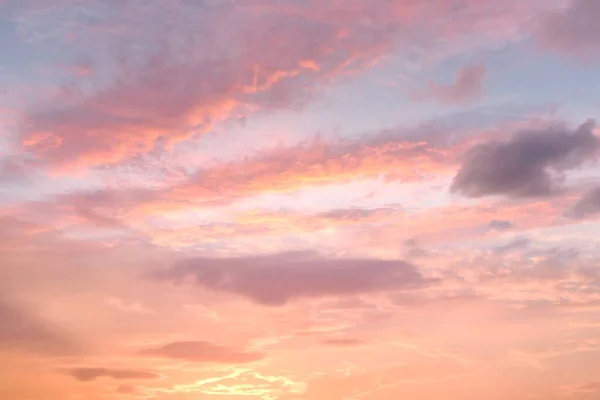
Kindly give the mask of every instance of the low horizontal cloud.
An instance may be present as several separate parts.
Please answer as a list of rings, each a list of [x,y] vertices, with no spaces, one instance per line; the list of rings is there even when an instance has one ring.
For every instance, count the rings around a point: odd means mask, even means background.
[[[281,306],[294,299],[352,295],[361,293],[394,290],[411,290],[421,288],[433,282],[422,276],[416,267],[402,260],[350,259],[325,258],[311,252],[297,252],[263,256],[228,258],[194,258],[180,261],[171,268],[153,273],[153,278],[169,282],[181,282],[189,278],[198,286],[209,289],[243,296],[259,304],[270,306]]]
[[[540,130],[523,131],[516,134],[508,141],[500,142],[491,142],[477,145],[468,151],[462,164],[451,185],[451,191],[470,197],[480,197],[496,195],[502,195],[510,197],[525,197],[548,196],[561,189],[560,177],[563,172],[575,168],[597,156],[600,145],[600,139],[594,134],[595,122],[589,120],[574,130],[570,130],[563,124],[556,125]]]
[[[243,364],[258,361],[265,356],[260,353],[243,351],[204,341],[183,341],[179,342],[174,342],[155,347],[146,348],[139,351],[138,354],[142,356],[169,358],[192,362],[205,363]]]
[[[78,381],[85,382],[93,381],[100,378],[108,378],[116,380],[150,380],[159,379],[162,375],[142,370],[123,369],[105,368],[83,367],[79,368],[70,369],[66,372]]]

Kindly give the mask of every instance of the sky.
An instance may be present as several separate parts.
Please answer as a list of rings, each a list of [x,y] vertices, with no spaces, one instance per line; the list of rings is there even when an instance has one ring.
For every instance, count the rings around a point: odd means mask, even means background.
[[[600,398],[600,129],[595,120],[600,114],[600,0],[0,0],[0,398],[14,400],[592,400]]]

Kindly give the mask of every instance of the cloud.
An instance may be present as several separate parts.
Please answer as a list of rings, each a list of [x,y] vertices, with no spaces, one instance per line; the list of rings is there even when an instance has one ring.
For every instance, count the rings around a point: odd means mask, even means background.
[[[444,103],[455,104],[463,104],[472,102],[483,96],[483,81],[487,71],[485,65],[470,65],[462,68],[457,72],[454,82],[446,85],[435,82],[430,82],[428,88],[424,92],[416,94],[415,99],[434,99]]]
[[[427,257],[429,254],[429,252],[421,247],[419,242],[417,238],[411,238],[404,241],[403,245],[404,249],[404,253],[407,258],[418,258]]]
[[[294,146],[273,148],[239,160],[215,165],[198,170],[182,182],[156,189],[139,187],[114,188],[73,192],[56,195],[50,199],[29,203],[33,212],[45,209],[49,213],[63,213],[67,211],[92,225],[111,228],[127,228],[129,212],[151,213],[184,208],[204,204],[225,205],[240,198],[266,193],[291,192],[309,186],[318,186],[393,175],[392,179],[406,181],[426,179],[443,171],[450,173],[454,155],[451,149],[408,138],[398,131],[388,131],[355,140],[338,139],[326,140],[311,140]],[[343,220],[355,219],[373,214],[383,215],[393,210],[379,208],[371,210],[339,210],[324,214],[324,218]]]
[[[481,41],[502,42],[513,39],[506,24],[530,19],[545,3],[534,1],[538,8],[517,6],[508,3],[495,6],[470,1],[459,7],[445,1],[437,0],[430,4],[411,1],[361,0],[324,2],[320,1],[268,2],[259,0],[248,2],[201,2],[179,1],[168,6],[158,1],[128,3],[60,2],[43,7],[44,12],[26,7],[17,11],[17,30],[51,46],[66,48],[69,60],[88,60],[95,73],[83,76],[77,73],[49,99],[39,98],[25,111],[18,140],[50,168],[71,172],[85,167],[118,163],[140,153],[146,153],[165,143],[166,147],[204,134],[223,123],[241,121],[264,112],[302,107],[309,102],[317,87],[331,83],[335,78],[369,69],[385,56],[402,47],[413,47],[416,39],[426,47],[440,39],[469,37],[476,33]],[[464,101],[477,96],[484,68],[470,65],[459,73],[455,85],[434,87],[434,91],[445,100]],[[79,17],[83,9],[91,18],[84,24]],[[420,22],[425,18],[432,22],[424,29]],[[67,47],[63,40],[71,37]]]
[[[595,0],[572,0],[569,7],[559,10],[553,12],[542,21],[538,34],[538,38],[544,46],[563,54],[580,57],[584,59],[592,59],[596,60],[600,59],[600,26],[597,22],[600,17],[600,3]]]
[[[77,345],[60,330],[9,300],[0,297],[0,346],[7,346],[19,349],[55,355],[63,355],[72,354],[78,350]]]
[[[126,394],[132,394],[136,393],[136,387],[129,385],[119,385],[116,390],[117,393]]]
[[[570,211],[570,215],[579,218],[587,217],[600,212],[600,186],[596,186],[598,187],[593,188],[583,195],[575,204]]]
[[[548,196],[558,191],[561,187],[559,178],[564,171],[575,168],[596,156],[600,147],[600,139],[594,135],[595,122],[587,121],[572,132],[563,125],[555,125],[542,130],[523,131],[516,134],[509,140],[504,142],[491,142],[477,145],[468,151],[462,164],[451,185],[451,191],[470,197],[481,197],[495,195],[504,195],[510,197],[523,197]]]
[[[108,56],[115,61],[117,72],[107,83],[98,83],[92,91],[69,88],[51,101],[38,103],[26,112],[21,134],[21,141],[29,151],[46,161],[51,167],[64,169],[119,162],[137,153],[150,151],[161,138],[173,144],[207,132],[220,122],[233,121],[255,112],[292,107],[305,102],[316,85],[346,71],[363,68],[392,47],[402,14],[390,2],[380,2],[379,7],[366,9],[357,2],[343,9],[315,4],[313,11],[303,3],[266,7],[193,5],[184,2],[172,7],[173,18],[180,23],[175,31],[158,23],[156,29],[145,26],[146,35],[136,36],[135,48],[131,47],[132,38],[125,36],[112,43],[100,36],[96,38],[114,53]],[[126,13],[145,12],[160,21],[159,7],[152,13],[149,8],[115,6],[106,6],[134,26],[139,22]],[[131,26],[121,26],[123,21],[105,21],[109,28],[131,30]],[[191,14],[198,19],[194,24],[187,24]],[[108,66],[96,65],[96,69],[108,70]],[[100,11],[88,5],[90,13]],[[371,24],[363,23],[366,14]]]
[[[511,221],[499,220],[491,220],[487,225],[490,230],[503,231],[509,230],[514,227],[514,225]]]
[[[383,132],[383,133],[356,140],[314,140],[294,146],[277,148],[251,156],[239,161],[218,165],[212,168],[200,170],[191,177],[189,181],[174,189],[173,196],[185,195],[196,198],[221,196],[250,195],[267,191],[272,192],[292,191],[303,186],[337,183],[363,178],[373,178],[389,175],[398,180],[419,180],[444,168],[448,156],[443,148],[438,148],[425,142],[408,139],[398,132]]]
[[[422,276],[415,266],[400,260],[350,259],[330,259],[308,252],[284,253],[265,256],[226,258],[194,258],[180,261],[174,266],[166,270],[155,272],[152,276],[157,279],[169,282],[180,282],[188,277],[193,279],[195,284],[208,289],[241,295],[259,304],[270,306],[281,306],[294,299],[333,296],[345,296],[361,293],[391,290],[408,290],[421,288],[432,282]]]
[[[227,347],[203,341],[184,341],[169,343],[161,346],[144,349],[137,353],[142,356],[169,358],[192,362],[205,363],[241,364],[254,362],[261,359],[265,356],[260,353],[242,351]]]
[[[524,238],[517,238],[505,245],[500,246],[495,248],[494,251],[499,254],[502,254],[513,251],[527,248],[531,243],[530,239]]]
[[[593,393],[600,392],[600,380],[596,381],[588,382],[577,387],[577,390],[583,392],[591,392]]]
[[[0,183],[5,184],[22,183],[28,179],[31,169],[26,160],[20,158],[15,156],[5,156],[0,158]]]
[[[68,370],[67,373],[79,381],[84,382],[94,381],[99,378],[110,378],[116,380],[153,380],[158,379],[162,376],[155,373],[139,370],[104,368],[83,367],[81,368],[76,368]]]

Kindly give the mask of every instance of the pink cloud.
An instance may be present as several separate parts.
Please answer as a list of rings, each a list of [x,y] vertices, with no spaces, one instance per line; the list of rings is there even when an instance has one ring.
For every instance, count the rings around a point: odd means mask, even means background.
[[[416,267],[401,260],[337,259],[329,259],[310,253],[299,252],[278,254],[266,256],[227,258],[194,258],[181,261],[171,268],[153,273],[152,278],[168,282],[180,283],[189,278],[198,286],[213,290],[240,295],[260,304],[270,306],[281,306],[290,301],[301,298],[315,298],[331,296],[344,296],[364,293],[394,290],[413,290],[425,287],[435,282],[422,276]]]
[[[110,83],[88,93],[70,91],[69,96],[30,108],[25,118],[21,138],[27,149],[58,169],[118,162],[139,152],[148,152],[161,137],[172,144],[208,131],[217,123],[260,110],[270,110],[302,103],[315,85],[345,70],[359,68],[385,52],[392,43],[398,16],[390,5],[383,3],[371,17],[374,23],[364,26],[361,21],[364,9],[317,7],[316,16],[302,6],[290,13],[275,6],[257,12],[251,8],[230,6],[208,11],[214,19],[203,22],[207,35],[192,35],[183,28],[174,38],[165,37],[163,32],[155,32],[153,36],[139,40],[154,49],[140,56],[142,62],[136,62],[133,53],[118,62],[118,74]],[[185,50],[176,44],[177,40],[188,41]],[[236,27],[218,36],[225,26]],[[199,12],[193,7],[188,12]]]
[[[564,54],[578,57],[589,60],[597,60],[600,56],[600,25],[597,23],[600,18],[600,3],[595,0],[571,0],[565,8],[553,12],[542,21],[538,35],[539,39],[544,46]]]
[[[482,97],[484,89],[483,85],[483,81],[487,71],[486,67],[482,65],[470,65],[462,68],[457,72],[454,83],[448,84],[442,84],[435,82],[430,82],[428,88],[422,92],[418,93],[414,96],[417,99],[431,99],[450,104],[459,105],[472,102]]]
[[[51,44],[66,36],[77,36],[70,48],[94,65],[94,75],[86,78],[85,91],[74,83],[48,101],[38,101],[26,111],[19,137],[26,150],[36,155],[55,170],[72,171],[79,167],[118,163],[136,154],[151,151],[162,138],[168,147],[209,131],[222,122],[233,121],[262,112],[301,106],[310,100],[315,88],[341,75],[365,70],[393,51],[412,30],[424,26],[419,22],[424,18],[439,22],[430,26],[424,34],[424,44],[442,35],[495,34],[511,15],[521,18],[529,13],[513,5],[491,6],[486,3],[468,2],[458,9],[450,2],[437,0],[430,6],[411,1],[392,2],[385,0],[370,2],[355,0],[348,2],[328,2],[310,1],[278,3],[259,1],[213,6],[183,1],[166,8],[171,18],[163,19],[159,3],[107,5],[100,7],[91,2],[82,6],[94,19],[82,34],[82,22],[73,18],[78,5],[70,3],[49,5],[44,13],[26,7],[19,21],[24,27],[47,25],[46,40]],[[470,99],[477,95],[484,70],[480,67],[469,67],[459,74],[456,84],[448,87],[436,86],[434,91],[444,98],[454,101]],[[173,30],[166,21],[172,20],[178,29]],[[453,19],[447,19],[448,12],[453,12]]]

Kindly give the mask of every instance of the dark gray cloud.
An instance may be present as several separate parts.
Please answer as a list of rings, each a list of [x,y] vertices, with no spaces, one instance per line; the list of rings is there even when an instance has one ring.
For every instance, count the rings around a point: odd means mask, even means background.
[[[175,342],[166,344],[161,346],[144,349],[138,352],[138,355],[154,357],[169,358],[193,362],[210,363],[242,364],[257,361],[265,356],[260,353],[243,351],[203,341],[185,341],[183,342]]]
[[[600,186],[597,186],[586,193],[579,199],[573,207],[570,213],[572,217],[581,218],[589,216],[593,214],[600,213]]]
[[[99,378],[110,378],[116,380],[152,380],[162,377],[158,374],[146,371],[125,369],[101,368],[96,368],[85,367],[81,368],[76,368],[68,370],[67,373],[79,381],[84,382],[94,381]]]
[[[398,260],[352,259],[330,259],[308,252],[284,253],[266,256],[227,258],[194,258],[181,261],[171,268],[153,273],[152,278],[177,283],[191,277],[198,286],[213,290],[237,294],[263,305],[280,306],[291,300],[301,298],[333,296],[344,296],[368,292],[391,290],[413,289],[425,286],[431,281],[424,278],[414,266],[404,261]]]
[[[522,131],[514,135],[510,140],[503,142],[492,142],[478,145],[469,150],[451,185],[451,191],[470,197],[479,197],[495,195],[503,195],[511,197],[530,197],[550,195],[561,189],[561,173],[577,167],[596,156],[600,147],[600,139],[592,133],[596,124],[590,119],[571,132],[564,124],[557,124],[541,130]]]
[[[0,347],[5,346],[21,350],[40,352],[42,353],[59,355],[72,354],[78,350],[77,346],[58,328],[54,327],[49,323],[36,316],[19,305],[0,296]]]
[[[503,231],[509,230],[510,229],[514,227],[514,225],[511,221],[499,220],[491,220],[487,225],[490,230]]]

